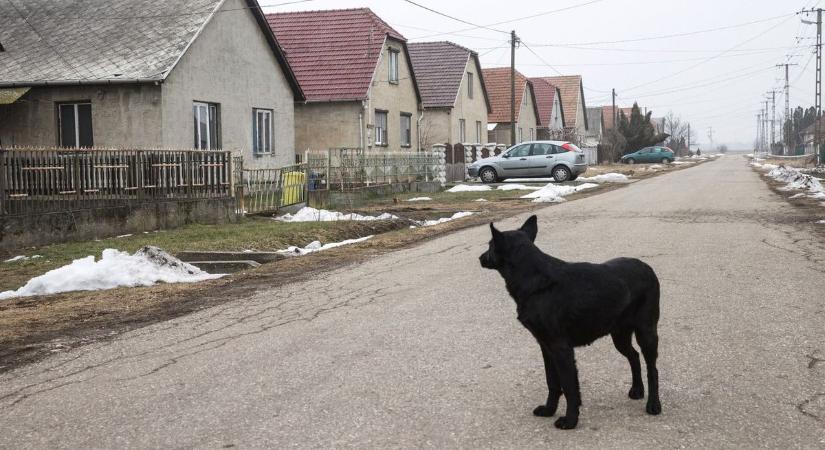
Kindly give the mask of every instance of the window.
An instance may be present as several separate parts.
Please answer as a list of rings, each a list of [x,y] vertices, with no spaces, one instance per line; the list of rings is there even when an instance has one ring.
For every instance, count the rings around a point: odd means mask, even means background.
[[[198,102],[194,102],[193,106],[194,124],[194,148],[202,150],[214,150],[220,148],[219,123],[219,109],[218,104]]]
[[[534,140],[534,132],[533,128],[529,128],[529,138],[530,140]]]
[[[461,143],[465,143],[466,141],[466,123],[465,119],[459,119],[459,142]]]
[[[507,153],[511,157],[524,157],[529,156],[531,148],[531,144],[523,144],[525,145],[520,145],[514,148]]]
[[[389,82],[397,84],[399,80],[399,75],[398,62],[399,52],[398,50],[390,49],[389,52]]]
[[[87,102],[83,103],[68,103],[58,104],[59,138],[60,147],[74,148],[89,147],[93,146],[92,118],[91,113],[91,103]]]
[[[546,155],[553,154],[553,149],[551,144],[541,143],[532,144],[531,156],[542,156]]]
[[[267,154],[271,154],[272,150],[272,110],[266,109],[257,109],[256,107],[253,111],[253,151],[255,155]]]
[[[518,142],[522,142],[523,140],[523,130],[520,126],[518,129]]]
[[[467,82],[468,80],[467,88],[468,98],[472,99],[473,97],[473,92],[474,88],[473,83],[473,73],[469,72],[467,72]]]
[[[400,123],[401,137],[401,147],[411,147],[411,120],[412,116],[408,113],[401,113]]]
[[[381,146],[387,146],[387,111],[376,110],[375,115],[375,144]]]
[[[482,143],[482,122],[480,121],[476,121],[476,143]]]

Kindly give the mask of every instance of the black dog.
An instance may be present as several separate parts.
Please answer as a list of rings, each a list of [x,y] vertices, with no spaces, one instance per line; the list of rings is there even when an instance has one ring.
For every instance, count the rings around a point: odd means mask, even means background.
[[[555,420],[555,427],[562,429],[574,429],[578,421],[581,397],[573,347],[588,345],[609,333],[618,351],[629,360],[633,382],[628,394],[631,399],[642,399],[644,394],[639,355],[632,345],[633,333],[646,361],[649,391],[646,412],[652,415],[660,414],[661,408],[658,392],[658,374],[656,366],[658,341],[657,326],[659,315],[659,281],[652,268],[638,259],[626,258],[613,259],[602,264],[568,263],[545,254],[533,244],[537,234],[537,219],[535,215],[529,218],[519,230],[500,232],[491,224],[492,238],[487,251],[479,257],[482,267],[499,271],[506,283],[507,289],[517,305],[518,320],[531,332],[541,347],[549,393],[546,403],[532,411],[536,416],[549,417],[555,414],[562,393],[566,400],[566,415]]]

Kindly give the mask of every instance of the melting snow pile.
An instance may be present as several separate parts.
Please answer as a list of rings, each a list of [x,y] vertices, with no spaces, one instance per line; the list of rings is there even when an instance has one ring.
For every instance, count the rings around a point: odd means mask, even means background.
[[[34,255],[30,257],[24,256],[25,255],[20,255],[3,261],[6,263],[11,263],[21,261],[26,261],[32,259],[38,259],[43,257],[40,255]]]
[[[765,175],[779,181],[787,183],[785,187],[781,188],[783,190],[804,190],[808,191],[810,197],[818,199],[825,199],[825,187],[823,187],[819,179],[807,174],[803,173],[798,169],[784,166],[779,166]]]
[[[462,184],[452,187],[446,191],[452,193],[465,192],[469,192],[490,191],[491,187],[487,185],[460,185]]]
[[[503,184],[496,189],[503,191],[518,190],[537,190],[541,188],[539,187],[529,186],[522,184]]]
[[[598,187],[598,184],[590,183],[585,183],[577,186],[549,184],[542,188],[532,193],[523,196],[520,198],[533,199],[533,202],[540,203],[554,203],[566,201],[563,197],[571,194],[596,187]]]
[[[618,173],[608,173],[604,174],[598,175],[591,177],[585,177],[579,178],[579,180],[588,182],[597,183],[630,183],[630,179],[626,175]]]
[[[334,243],[330,243],[322,245],[319,241],[314,241],[303,248],[294,246],[290,246],[289,248],[282,250],[278,250],[278,253],[292,255],[305,255],[311,253],[322,251],[342,246],[348,245],[365,241],[372,238],[373,234],[362,238],[352,239]]]
[[[475,214],[472,212],[457,212],[450,217],[442,218],[441,219],[427,220],[419,222],[419,225],[423,227],[427,227],[436,225],[458,219],[469,216]]]
[[[415,197],[407,200],[409,202],[426,201],[430,201],[433,199],[429,197]]]
[[[160,282],[169,283],[190,283],[219,278],[225,275],[209,274],[172,256],[156,247],[145,246],[133,255],[113,249],[104,250],[100,259],[96,261],[94,255],[75,260],[70,264],[31,279],[26,285],[15,291],[0,292],[0,299],[52,294],[73,291],[91,291],[111,289],[121,287],[151,286]]]
[[[480,199],[476,199],[475,202],[487,202],[489,201],[483,198],[478,198]]]
[[[378,216],[366,216],[353,213],[348,214],[334,211],[322,210],[309,207],[305,207],[294,214],[286,214],[283,216],[275,218],[277,220],[287,222],[309,222],[342,221],[360,221],[391,220],[399,218],[389,213],[384,213]]]

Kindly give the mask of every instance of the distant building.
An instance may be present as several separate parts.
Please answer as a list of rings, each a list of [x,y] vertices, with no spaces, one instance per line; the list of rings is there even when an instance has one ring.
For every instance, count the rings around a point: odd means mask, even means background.
[[[488,116],[488,142],[510,145],[512,143],[511,136],[511,68],[484,68],[483,73],[491,103],[491,112]],[[531,81],[516,70],[515,75],[515,109],[516,131],[515,143],[517,143],[536,139],[536,131],[540,122],[536,100]]]
[[[587,112],[582,78],[579,74],[578,75],[562,76],[544,77],[544,79],[560,89],[562,105],[564,111],[565,127],[569,140],[579,141],[585,137],[588,127]]]
[[[564,138],[564,112],[561,100],[561,93],[559,89],[544,78],[539,77],[529,79],[533,84],[539,115],[539,120],[537,138],[543,140],[560,140]]]

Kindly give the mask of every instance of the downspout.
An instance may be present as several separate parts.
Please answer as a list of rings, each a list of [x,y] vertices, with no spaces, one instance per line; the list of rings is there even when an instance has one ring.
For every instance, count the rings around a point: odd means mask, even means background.
[[[364,117],[365,105],[362,100],[362,108],[360,113],[359,111],[359,143],[362,150],[365,148],[364,135]]]
[[[420,111],[420,112],[419,116],[417,120],[417,145],[418,151],[419,153],[423,151],[421,147],[421,122],[424,116],[424,112],[423,107]]]

